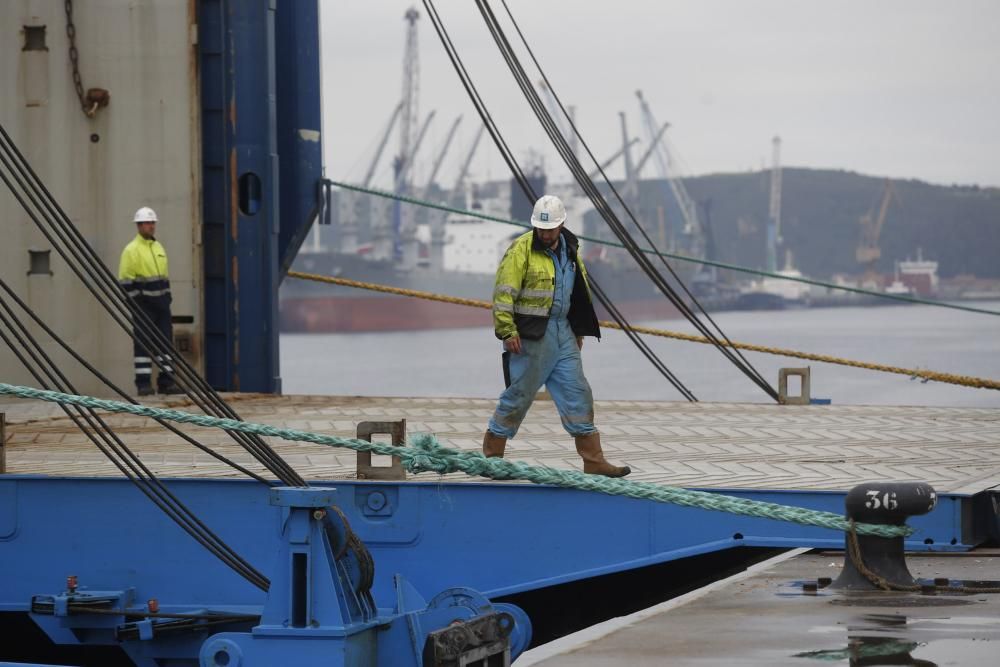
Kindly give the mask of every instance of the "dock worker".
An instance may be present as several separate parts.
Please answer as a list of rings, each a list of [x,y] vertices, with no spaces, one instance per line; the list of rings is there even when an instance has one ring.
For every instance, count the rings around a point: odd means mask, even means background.
[[[172,344],[171,297],[166,250],[155,237],[157,215],[151,207],[140,207],[132,218],[138,230],[134,239],[126,245],[121,254],[118,278],[121,285],[128,295],[162,335]],[[138,396],[147,396],[154,393],[152,385],[152,358],[147,347],[141,344],[137,326],[135,327],[134,348],[135,380]],[[171,357],[167,355],[156,356],[161,370],[157,378],[157,389],[164,394],[176,394],[184,392],[175,384]]]
[[[592,302],[587,274],[578,252],[579,240],[563,226],[567,216],[563,202],[557,196],[545,195],[535,203],[531,217],[532,230],[518,237],[507,250],[497,270],[493,299],[494,334],[503,342],[504,375],[508,386],[501,395],[484,436],[483,451],[487,457],[503,457],[508,439],[513,438],[543,383],[556,405],[564,429],[575,438],[576,450],[583,460],[584,473],[620,478],[630,473],[630,467],[611,465],[604,457],[599,433],[594,425],[594,406],[591,388],[583,372],[581,353],[584,336],[600,337],[599,325]]]

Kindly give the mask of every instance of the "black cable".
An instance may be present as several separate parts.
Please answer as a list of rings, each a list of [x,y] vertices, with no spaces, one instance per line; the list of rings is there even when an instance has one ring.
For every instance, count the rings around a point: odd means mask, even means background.
[[[55,332],[12,290],[6,282],[0,279],[0,286],[17,305],[53,340],[67,353],[125,401],[138,405],[137,401],[121,389],[78,353]],[[155,421],[165,428],[207,454],[260,482],[270,485],[270,481],[245,468],[201,443],[182,431],[166,420],[154,417]],[[6,306],[0,294],[0,302]]]
[[[207,413],[239,419],[239,417],[176,351],[138,306],[126,295],[110,272],[69,219],[21,154],[1,125],[0,132],[6,141],[3,146],[6,153],[15,155],[20,167],[15,179],[41,213],[40,199],[45,202],[45,208],[53,219],[45,219],[68,247],[82,248],[90,257],[77,257],[80,264],[109,300],[104,300],[86,280],[78,269],[33,215],[33,220],[43,233],[53,244],[88,289],[128,335],[139,342],[151,355],[162,369],[165,362],[157,357],[161,354],[171,355],[177,362],[174,366],[182,371],[174,377],[187,378],[196,388],[193,395],[188,386],[184,388],[194,403]],[[305,482],[258,436],[229,431],[230,435],[288,485],[302,486]],[[125,313],[126,320],[115,316],[111,308],[116,301],[120,313]],[[205,406],[205,393],[209,402],[217,407],[215,412]],[[77,242],[67,240],[65,236],[75,236]],[[30,191],[25,182],[33,184]],[[129,318],[135,326],[129,326]],[[10,164],[3,162],[11,170]]]
[[[777,394],[761,375],[740,356],[734,355],[697,317],[687,304],[662,277],[645,254],[621,223],[607,202],[591,181],[545,107],[523,69],[495,16],[485,0],[477,0],[477,4],[491,34],[514,77],[534,112],[559,153],[595,207],[642,269],[678,310],[682,314],[731,361],[754,382],[775,399]],[[613,185],[608,179],[608,185],[624,209],[652,247],[652,242]],[[682,282],[661,254],[661,259],[677,281],[687,291]],[[584,147],[595,163],[599,165],[584,141]]]
[[[42,232],[80,279],[84,285],[101,304],[105,306],[112,318],[132,337],[139,336],[148,349],[152,344],[149,339],[150,329],[156,333],[160,333],[150,326],[145,329],[141,327],[131,328],[128,321],[120,314],[116,314],[109,304],[103,300],[95,290],[102,287],[96,288],[88,282],[82,274],[80,269],[71,261],[66,252],[53,238],[47,229],[42,226],[35,215],[27,209],[23,200],[19,194],[12,189],[15,196],[32,218]],[[262,450],[255,444],[238,439],[254,456],[286,483],[292,483],[294,479],[289,479],[275,470],[273,464],[268,465],[269,453],[266,444]],[[125,305],[131,316],[138,318],[145,318],[144,313],[129,300]],[[21,179],[15,173],[14,177],[36,207],[40,207],[34,195],[38,192],[28,191]],[[212,412],[205,407],[204,402],[199,394],[191,399],[207,413]],[[71,245],[64,237],[65,229],[56,229],[56,232],[65,243]],[[10,167],[3,155],[0,153],[0,160],[5,166]],[[112,295],[119,289],[116,282],[110,291]],[[102,289],[107,295],[109,291],[106,284]],[[10,186],[9,181],[4,177],[4,181]],[[92,268],[84,265],[84,268]],[[92,278],[93,273],[89,272]],[[123,310],[119,306],[119,311]]]
[[[264,590],[269,586],[268,580],[213,533],[174,496],[108,426],[92,408],[59,405],[77,426],[120,471],[162,511],[200,544],[250,582]],[[0,320],[19,345],[19,349],[4,330],[0,328],[0,336],[42,388],[72,393],[76,393],[75,388],[14,313],[5,300],[0,311]],[[22,351],[31,358],[30,363]]]
[[[623,328],[632,341],[638,346],[643,353],[666,378],[690,401],[697,401],[693,394],[684,386],[655,355],[645,342],[626,322]],[[598,284],[597,294],[614,318],[621,324],[624,319],[617,311]],[[562,137],[561,132],[548,114],[539,117],[545,127],[547,118],[548,124],[547,131]],[[541,101],[537,96],[527,98],[536,113],[543,108]],[[531,91],[530,83],[525,80],[518,83],[527,84]],[[509,63],[514,71],[514,63]],[[504,52],[505,59],[508,53]],[[567,145],[567,149],[571,151]]]
[[[627,206],[598,163],[600,173],[612,190],[626,212],[651,248],[686,294],[691,302],[696,306],[727,343],[726,349],[730,350],[741,359],[746,368],[750,370],[756,378],[770,386],[759,372],[750,363],[722,330],[677,274],[673,268],[655,246],[650,237]],[[597,164],[596,158],[590,150],[559,97],[556,93],[508,6],[506,0],[501,0],[507,14],[531,59],[572,130],[591,158]]]
[[[75,407],[76,414],[66,406],[60,406],[77,426],[112,462],[131,481],[156,505],[203,546],[252,583],[266,590],[267,580],[218,539],[181,504],[165,497],[168,493],[157,480],[154,485],[136,469],[135,460],[130,461],[110,439],[112,433],[93,411]],[[29,366],[29,370],[44,389],[52,387],[37,371]],[[0,336],[13,349],[11,340],[0,329]],[[28,363],[18,351],[14,351],[23,363]],[[90,431],[81,422],[81,417],[89,425]],[[64,390],[59,383],[54,383],[57,389]],[[29,354],[37,361],[37,356],[29,350]],[[193,522],[199,523],[203,528],[194,527]],[[104,446],[94,435],[99,434]],[[45,370],[45,375],[52,377],[51,372]],[[0,317],[10,327],[5,317]]]
[[[0,161],[36,209],[29,208],[21,194],[1,170],[0,176],[32,220],[74,272],[84,285],[126,333],[146,348],[154,358],[163,353],[172,357],[180,371],[175,377],[187,377],[196,388],[187,392],[192,401],[208,414],[224,415],[236,419],[240,418],[172,347],[131,299],[127,297],[93,250],[65,214],[20,153],[0,124],[0,133],[5,141],[0,141]],[[305,481],[259,437],[232,431],[226,431],[260,462],[286,484],[294,486],[305,486]],[[63,243],[70,247],[82,248],[95,259],[89,262],[75,254],[80,267],[70,259],[68,252],[56,240],[39,218],[44,219]],[[211,410],[206,404],[206,392],[208,403],[216,405],[219,410]],[[76,245],[66,236],[77,236]],[[20,168],[14,169],[15,155]],[[207,392],[199,386],[199,382],[207,388]],[[130,326],[129,317],[137,326]],[[45,217],[45,210],[53,219]]]
[[[500,133],[493,119],[471,79],[438,15],[433,3],[424,1],[424,5],[449,58],[484,125],[490,134],[508,167],[521,187],[526,193],[533,192],[529,182],[522,171],[511,150]]]
[[[604,170],[600,169],[601,175],[611,188],[620,203],[653,252],[674,278],[684,291],[691,303],[693,303],[726,342],[725,348],[740,358],[745,366],[762,382],[768,384],[764,378],[735,345],[693,294],[671,265],[667,262],[667,258],[657,249],[649,235],[636,218],[612,184]],[[505,10],[531,59],[552,95],[554,100],[575,134],[591,158],[596,162],[596,158],[587,145],[559,97],[551,86],[550,82],[521,29],[507,5],[507,0],[501,0]]]
[[[620,194],[598,164],[600,172],[622,207],[658,257],[687,295],[725,339],[729,346],[722,346],[712,333],[700,323],[685,301],[676,296],[670,289],[664,290],[666,283],[658,284],[663,280],[636,243],[631,253],[640,264],[645,264],[644,269],[684,316],[696,326],[719,350],[756,383],[776,399],[776,394],[767,382],[743,356],[707,313],[655,246],[650,238],[633,214]],[[484,2],[480,2],[481,10],[488,22],[495,26],[490,30],[501,40],[497,43],[505,45],[510,56],[508,63],[512,71],[519,70],[523,76],[521,86],[527,95],[536,99],[533,105],[540,120],[551,119],[523,71],[492,12]],[[572,121],[551,85],[505,2],[504,6],[525,46],[562,112],[593,161],[597,164],[596,159]],[[569,166],[577,160],[575,154],[568,144],[559,150]],[[548,132],[554,143],[565,143],[565,139],[553,122]],[[587,183],[592,184],[591,179],[580,170],[576,174],[578,181],[583,174]],[[609,207],[608,211],[613,216],[613,212]],[[623,234],[628,232],[622,227]],[[733,357],[739,357],[739,362]]]
[[[424,0],[424,5],[451,62],[490,135],[525,195],[532,201],[537,200],[538,196],[523,173],[512,153],[492,119],[475,86],[472,82],[431,0]],[[694,396],[663,364],[648,345],[633,329],[591,276],[590,280],[593,293],[634,344],[685,398],[692,401],[697,400]]]
[[[41,231],[86,287],[96,299],[104,305],[114,320],[132,337],[133,330],[120,314],[116,314],[101,298],[96,292],[96,288],[88,282],[79,269],[70,259],[66,251],[54,239],[48,229],[41,225],[33,211],[27,208],[23,199],[18,192],[11,189],[13,194]],[[264,453],[256,455],[257,459],[274,472],[273,467],[267,463],[267,455],[265,451]],[[207,413],[209,412],[202,401],[192,397],[193,401]],[[8,164],[4,155],[0,152],[0,163],[9,168]],[[28,198],[37,206],[37,202],[32,192],[27,191]],[[0,176],[10,188],[10,182],[1,170]],[[136,329],[135,334],[141,337],[147,335],[140,329]],[[23,188],[23,183],[15,173],[14,177]],[[60,235],[60,229],[55,232]],[[142,312],[138,309],[133,309],[138,312]],[[283,477],[279,474],[279,478]]]

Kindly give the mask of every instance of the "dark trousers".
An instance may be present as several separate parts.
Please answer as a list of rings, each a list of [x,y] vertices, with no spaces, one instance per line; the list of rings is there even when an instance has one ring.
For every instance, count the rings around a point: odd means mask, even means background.
[[[172,332],[171,313],[169,303],[161,304],[144,301],[139,301],[138,305],[165,339],[172,344]],[[151,386],[152,369],[154,360],[149,350],[140,343],[141,338],[136,330],[134,344],[135,382],[137,387],[146,387]],[[161,369],[157,379],[157,385],[160,390],[172,386],[174,382],[172,360],[169,354],[155,355]]]

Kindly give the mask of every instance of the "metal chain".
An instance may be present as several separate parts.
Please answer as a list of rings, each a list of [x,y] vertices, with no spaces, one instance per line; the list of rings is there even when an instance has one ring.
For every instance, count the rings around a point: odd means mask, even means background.
[[[849,529],[847,533],[848,541],[848,554],[855,567],[864,577],[881,590],[888,591],[917,592],[922,591],[922,586],[915,584],[901,584],[892,582],[870,570],[864,563],[857,534],[855,521],[851,518]],[[986,586],[982,587],[961,585],[957,586],[935,586],[937,591],[949,593],[970,594],[993,593],[1000,593],[1000,587]]]
[[[69,42],[69,56],[72,68],[73,83],[83,112],[88,118],[93,118],[100,104],[98,100],[88,100],[83,88],[81,75],[79,71],[79,53],[75,43],[76,29],[72,16],[73,8],[72,0],[65,0],[66,24],[66,32]]]

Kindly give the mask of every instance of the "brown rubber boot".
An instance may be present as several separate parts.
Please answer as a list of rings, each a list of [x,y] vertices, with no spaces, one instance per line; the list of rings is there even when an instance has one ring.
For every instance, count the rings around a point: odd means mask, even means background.
[[[506,437],[496,435],[486,429],[483,442],[483,452],[486,457],[496,457],[503,458],[507,439]]]
[[[631,473],[631,469],[627,466],[615,466],[605,460],[601,446],[599,433],[595,432],[588,435],[575,437],[576,447],[579,454],[584,462],[584,472],[588,474],[596,474],[614,478],[623,477]]]

